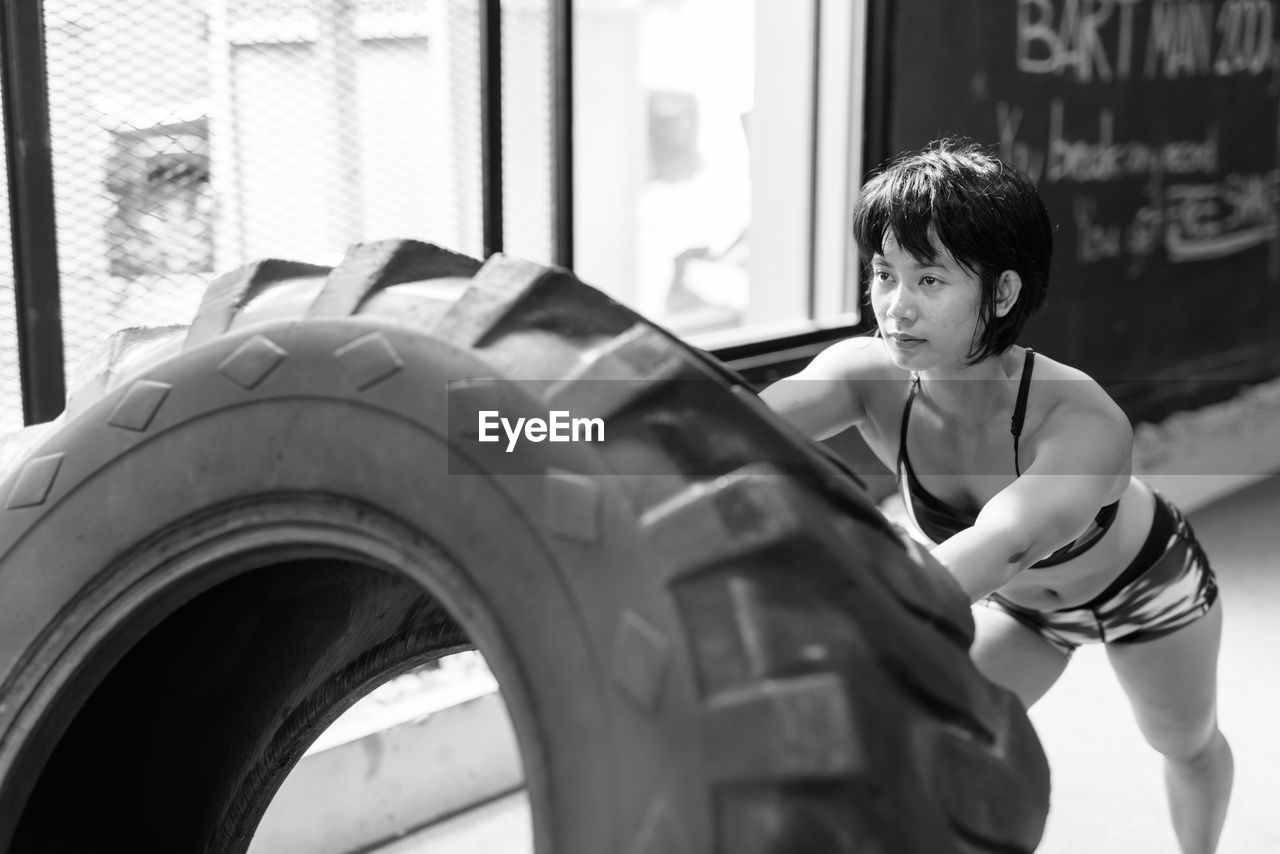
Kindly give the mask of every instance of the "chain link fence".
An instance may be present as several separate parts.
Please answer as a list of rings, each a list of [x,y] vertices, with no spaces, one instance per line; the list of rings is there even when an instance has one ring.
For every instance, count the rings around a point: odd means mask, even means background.
[[[188,322],[209,279],[257,257],[286,257],[334,264],[355,241],[416,236],[478,257],[482,251],[479,10],[476,0],[177,0],[139,0],[128,5],[97,0],[45,0],[46,43],[65,360],[70,371],[116,329]],[[508,250],[539,261],[552,260],[549,0],[511,0],[503,5],[506,95],[504,164]],[[11,264],[5,264],[0,296],[6,337],[0,364],[6,430],[21,426]]]

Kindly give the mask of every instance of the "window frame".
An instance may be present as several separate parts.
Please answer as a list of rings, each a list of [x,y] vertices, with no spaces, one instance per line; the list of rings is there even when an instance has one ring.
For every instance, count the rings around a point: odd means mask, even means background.
[[[0,19],[0,86],[4,109],[4,137],[9,199],[20,387],[25,425],[52,420],[65,408],[65,372],[62,347],[63,340],[54,203],[54,190],[45,53],[44,12],[42,0],[5,1]]]

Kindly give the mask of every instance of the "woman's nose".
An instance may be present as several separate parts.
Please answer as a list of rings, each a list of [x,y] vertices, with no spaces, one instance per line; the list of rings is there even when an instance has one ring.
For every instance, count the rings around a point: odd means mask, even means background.
[[[899,287],[892,296],[889,302],[886,313],[895,320],[912,321],[916,318],[915,307],[905,289]]]

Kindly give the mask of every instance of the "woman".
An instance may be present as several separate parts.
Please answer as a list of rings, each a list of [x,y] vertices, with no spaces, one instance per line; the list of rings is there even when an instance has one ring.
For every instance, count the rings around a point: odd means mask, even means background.
[[[896,471],[909,523],[977,606],[973,659],[987,677],[1011,689],[1029,708],[1050,688],[1079,644],[1101,640],[1146,739],[1164,758],[1165,782],[1175,834],[1183,854],[1215,851],[1232,786],[1233,759],[1216,717],[1216,666],[1223,619],[1213,572],[1180,511],[1131,473],[1132,429],[1125,415],[1096,382],[1078,370],[1013,344],[1024,324],[1045,298],[1052,254],[1052,227],[1036,188],[1026,176],[967,142],[944,141],[899,159],[865,185],[853,213],[853,232],[862,257],[869,259],[870,299],[879,335],[844,340],[823,351],[801,373],[765,389],[764,400],[817,439],[856,426],[877,456]]]

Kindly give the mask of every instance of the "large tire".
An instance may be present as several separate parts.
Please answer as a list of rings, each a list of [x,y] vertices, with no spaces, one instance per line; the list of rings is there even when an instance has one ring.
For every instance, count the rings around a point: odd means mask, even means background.
[[[191,327],[123,333],[75,390],[63,419],[18,437],[0,492],[0,845],[13,854],[101,851],[243,852],[271,796],[305,748],[342,710],[389,676],[452,651],[478,646],[497,676],[521,746],[539,854],[914,854],[1033,851],[1048,813],[1048,767],[1018,701],[979,676],[966,655],[974,627],[960,590],[925,556],[912,556],[851,477],[774,417],[735,375],[564,272],[498,255],[482,264],[423,243],[392,241],[356,246],[334,270],[268,260],[213,282]],[[544,417],[550,408],[606,419],[605,443],[525,444],[516,456],[476,441],[473,418],[479,408]]]

